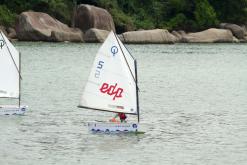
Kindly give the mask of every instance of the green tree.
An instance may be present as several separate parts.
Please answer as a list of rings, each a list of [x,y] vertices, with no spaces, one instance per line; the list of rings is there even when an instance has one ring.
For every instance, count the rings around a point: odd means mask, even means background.
[[[35,11],[48,13],[50,15],[67,24],[70,24],[70,22],[73,12],[73,1],[65,0],[30,0],[35,2],[30,3],[33,5],[31,5],[31,9]]]
[[[207,0],[195,0],[195,10],[194,12],[197,29],[204,29],[210,27],[215,26],[218,22],[215,11],[214,11],[213,7],[209,4]]]
[[[215,26],[219,22],[225,22],[241,24],[247,24],[247,0],[76,0],[77,4],[89,4],[104,8],[109,11],[112,16],[116,26],[117,32],[123,32],[128,30],[157,28],[180,29],[191,31],[201,30],[206,28]],[[70,24],[73,11],[73,0],[0,0],[0,24],[5,24],[8,26],[12,26],[17,15],[24,11],[30,10],[48,13],[50,15],[67,24]]]
[[[241,24],[247,24],[247,0],[209,0],[210,4],[211,3],[215,10],[218,17],[221,22],[225,22]]]
[[[16,15],[9,10],[5,5],[0,5],[0,25],[11,26],[15,25],[14,24]]]

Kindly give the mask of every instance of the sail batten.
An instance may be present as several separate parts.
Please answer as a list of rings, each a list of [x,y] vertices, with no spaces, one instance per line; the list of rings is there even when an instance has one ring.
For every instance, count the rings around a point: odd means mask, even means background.
[[[135,75],[135,68],[134,59],[129,53],[118,38],[112,31],[107,38],[100,48],[97,53],[87,82],[78,107],[81,107],[89,109],[105,111],[116,112],[122,112],[128,114],[137,114],[136,84]]]

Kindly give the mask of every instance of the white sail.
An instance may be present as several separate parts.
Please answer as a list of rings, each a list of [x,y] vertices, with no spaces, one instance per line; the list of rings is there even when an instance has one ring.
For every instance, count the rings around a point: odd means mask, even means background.
[[[137,102],[135,74],[135,68],[134,59],[129,53],[114,33],[111,31],[109,35],[99,50],[96,56],[87,82],[80,102],[79,107],[89,108],[99,110],[128,113],[129,114],[137,114]]]
[[[19,53],[2,32],[0,32],[0,78],[0,97],[18,98],[19,96]]]

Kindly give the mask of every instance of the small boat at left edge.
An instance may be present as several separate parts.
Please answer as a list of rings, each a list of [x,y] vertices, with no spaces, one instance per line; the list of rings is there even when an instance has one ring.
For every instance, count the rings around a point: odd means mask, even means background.
[[[18,99],[18,104],[16,105],[0,105],[0,115],[23,115],[26,111],[28,106],[26,105],[21,105],[21,79],[22,81],[21,72],[21,55],[2,32],[0,30],[0,84],[0,99],[3,98]]]

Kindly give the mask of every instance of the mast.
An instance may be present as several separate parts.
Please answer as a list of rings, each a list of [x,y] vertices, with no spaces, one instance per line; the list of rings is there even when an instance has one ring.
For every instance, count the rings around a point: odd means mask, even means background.
[[[19,51],[19,107],[20,109],[21,99],[21,76],[20,78],[21,72],[21,54]]]
[[[137,62],[138,61],[134,60],[135,68],[135,74],[136,88],[136,98],[137,106],[137,110],[138,124],[140,121],[139,106],[139,95],[137,83],[138,83],[137,72]]]

